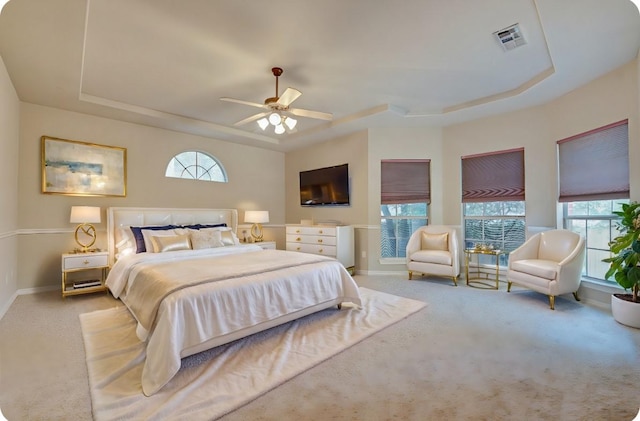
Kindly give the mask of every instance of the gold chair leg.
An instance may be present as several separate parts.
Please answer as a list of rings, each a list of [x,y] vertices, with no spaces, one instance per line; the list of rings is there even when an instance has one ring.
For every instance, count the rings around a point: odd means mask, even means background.
[[[508,281],[507,284],[507,292],[511,292],[510,291],[512,285],[512,282]]]
[[[580,301],[580,299],[578,295],[578,292],[576,291],[572,293],[574,294],[573,295],[576,301]]]
[[[408,279],[411,280],[412,280],[412,271],[408,271]]]
[[[555,298],[554,296],[549,295],[549,299],[550,307],[551,310],[554,310]]]
[[[458,286],[457,283],[457,277],[453,276],[455,277],[452,277],[452,278],[454,285],[454,286]]]

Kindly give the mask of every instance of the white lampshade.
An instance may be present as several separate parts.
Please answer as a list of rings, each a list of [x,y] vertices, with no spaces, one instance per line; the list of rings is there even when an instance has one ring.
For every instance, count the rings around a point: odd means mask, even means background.
[[[5,4],[9,2],[9,0],[0,0],[0,12],[1,12],[3,7],[4,7]]]
[[[269,122],[274,126],[280,125],[282,118],[278,113],[274,112],[275,113],[270,114],[268,118]]]
[[[77,223],[81,224],[88,223],[100,223],[101,221],[100,207],[82,206],[72,206],[71,210],[70,219],[70,223]]]
[[[269,212],[267,211],[245,211],[244,222],[249,223],[268,223],[269,221]]]
[[[284,122],[289,129],[292,130],[294,129],[297,123],[297,120],[293,118],[289,117],[284,118]]]
[[[640,10],[640,0],[631,0],[634,5]]]
[[[262,130],[264,130],[268,127],[269,123],[269,121],[267,118],[263,118],[259,120],[258,119],[257,123]]]
[[[283,125],[281,124],[277,124],[279,125],[275,126],[274,131],[277,134],[283,134],[285,131],[285,129]]]

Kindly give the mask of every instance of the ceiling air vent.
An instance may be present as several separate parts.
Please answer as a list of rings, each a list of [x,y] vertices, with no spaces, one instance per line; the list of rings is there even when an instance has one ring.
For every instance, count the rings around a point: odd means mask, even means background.
[[[520,30],[519,24],[515,24],[510,26],[494,33],[494,34],[505,52],[516,48],[525,44],[527,44]]]

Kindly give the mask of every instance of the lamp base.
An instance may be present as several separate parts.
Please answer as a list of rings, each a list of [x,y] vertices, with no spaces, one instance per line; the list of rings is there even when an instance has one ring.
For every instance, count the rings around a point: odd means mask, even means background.
[[[75,239],[76,243],[80,246],[83,252],[89,252],[90,248],[96,241],[97,236],[95,228],[93,225],[85,223],[86,224],[79,224],[75,231]]]
[[[261,224],[257,223],[254,223],[251,228],[251,235],[253,238],[255,243],[256,242],[262,242],[263,240],[263,232]]]

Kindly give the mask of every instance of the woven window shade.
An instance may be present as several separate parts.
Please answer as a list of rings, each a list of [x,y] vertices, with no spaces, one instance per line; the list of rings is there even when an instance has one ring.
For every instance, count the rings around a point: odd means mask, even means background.
[[[524,148],[519,149],[462,157],[462,203],[501,201],[520,201],[525,200]]]
[[[559,177],[559,202],[620,199],[629,197],[630,184],[629,179],[628,130],[628,121],[624,120],[589,132],[558,141]]]
[[[383,160],[381,163],[381,204],[390,204],[418,203],[423,202],[430,203],[430,160]]]

